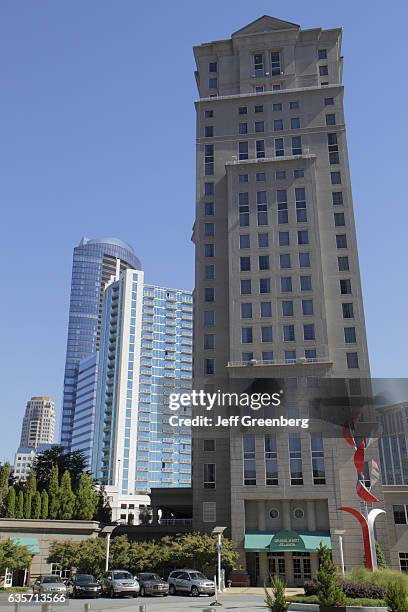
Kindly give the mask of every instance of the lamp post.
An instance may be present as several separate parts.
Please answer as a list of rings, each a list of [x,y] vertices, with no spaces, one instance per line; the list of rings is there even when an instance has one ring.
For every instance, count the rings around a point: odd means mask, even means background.
[[[212,535],[217,535],[217,543],[216,547],[217,553],[217,574],[218,589],[221,593],[222,590],[221,583],[221,570],[222,548],[222,536],[224,532],[227,528],[225,527],[215,527],[212,532]],[[216,595],[216,600],[212,605],[222,605],[218,601]]]
[[[343,546],[343,535],[345,534],[345,530],[335,530],[333,533],[339,537],[339,547],[341,564],[342,574],[344,577],[345,573],[344,555]]]
[[[109,569],[109,562],[110,544],[110,540],[112,533],[115,529],[117,525],[116,524],[114,525],[110,525],[103,528],[101,532],[106,534],[106,546],[105,567],[105,571],[106,573]]]

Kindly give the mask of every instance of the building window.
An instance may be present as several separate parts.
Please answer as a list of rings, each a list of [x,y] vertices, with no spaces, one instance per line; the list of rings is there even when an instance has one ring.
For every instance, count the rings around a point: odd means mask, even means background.
[[[204,256],[207,257],[214,257],[215,255],[215,245],[211,243],[208,243],[204,245]]]
[[[334,213],[334,217],[335,227],[338,227],[345,226],[345,214],[342,212],[338,212],[340,213]]]
[[[245,106],[241,107],[239,107],[238,110],[238,114],[241,115],[247,115],[247,107]]]
[[[293,172],[295,180],[296,179],[300,178],[304,178],[304,169],[302,168],[298,168],[300,169],[295,169]]]
[[[327,134],[328,144],[329,162],[331,165],[340,163],[338,142],[336,133],[331,133]]]
[[[343,318],[346,319],[352,319],[354,318],[354,314],[353,303],[342,303],[342,308]]]
[[[257,207],[257,218],[258,226],[266,225],[268,224],[267,201],[267,195],[266,191],[260,191],[256,193]]]
[[[256,121],[255,124],[255,132],[264,132],[264,121]]]
[[[291,129],[300,129],[301,125],[300,124],[300,118],[296,117],[290,119],[290,123]]]
[[[265,141],[263,140],[257,140],[256,143],[256,157],[259,158],[265,158]]]
[[[214,350],[215,346],[215,335],[213,334],[204,334],[204,349],[207,350]]]
[[[249,180],[248,174],[240,174],[239,177],[239,183],[248,183],[248,178]]]
[[[215,278],[215,265],[213,264],[209,264],[211,265],[205,265],[205,272],[204,276],[206,280],[214,280]]]
[[[294,325],[284,325],[283,328],[283,340],[286,342],[294,342],[295,340],[295,329]]]
[[[263,111],[263,105],[255,105],[254,110],[255,113],[262,113]]]
[[[257,172],[256,175],[256,181],[259,182],[264,182],[266,179],[266,174],[263,172]]]
[[[292,350],[294,349],[290,350],[285,350],[285,362],[288,363],[293,363],[295,360],[296,362],[296,350]]]
[[[243,135],[248,133],[248,124],[245,122],[240,122],[239,125],[239,134]]]
[[[216,502],[203,502],[202,509],[203,507],[203,523],[215,523],[216,521]]]
[[[205,110],[204,115],[205,119],[213,118],[214,114],[213,110]]]
[[[204,155],[205,169],[205,176],[209,176],[214,174],[214,145],[210,144],[206,144],[205,147]]]
[[[306,201],[305,190],[304,186],[299,188],[295,188],[296,212],[296,219],[298,223],[307,223],[307,214]]]
[[[273,339],[272,326],[262,326],[261,329],[261,342],[273,342]]]
[[[301,230],[297,232],[298,245],[305,245],[309,244],[309,239],[308,230]]]
[[[346,355],[347,367],[350,369],[358,369],[359,367],[358,353],[356,352],[347,352]]]
[[[256,485],[256,470],[255,447],[255,436],[252,434],[247,434],[243,436],[243,446],[244,468],[244,485]]]
[[[292,138],[292,155],[301,155],[302,153],[302,149],[301,136],[295,136],[293,137]]]
[[[251,319],[252,317],[252,303],[242,303],[241,306],[241,318],[244,319]]]
[[[215,439],[204,439],[203,442],[203,450],[206,452],[215,452],[216,448],[216,444]]]
[[[299,101],[295,100],[296,101],[290,101],[289,103],[289,107],[291,110],[298,109],[299,109]]]
[[[406,573],[408,573],[408,553],[402,552],[399,553],[400,568],[401,572]]]
[[[210,62],[209,65],[209,72],[212,73],[216,73],[218,71],[218,67],[217,62]]]
[[[251,294],[251,279],[241,279],[240,283],[240,287],[241,291],[240,290],[241,295],[247,295]]]
[[[340,234],[336,235],[336,245],[338,249],[346,249],[347,247],[347,238],[346,234]]]
[[[259,290],[261,294],[270,293],[271,289],[270,284],[270,278],[263,278],[259,279]]]
[[[260,270],[269,270],[269,255],[261,255],[258,257],[259,269]]]
[[[343,205],[343,193],[341,192],[332,192],[332,201],[333,205]]]
[[[301,444],[301,440],[299,434],[289,434],[289,446],[290,468],[291,485],[303,485],[303,474],[302,463]]]
[[[204,488],[211,489],[216,489],[216,463],[207,463],[203,465],[203,484]]]
[[[265,464],[265,468],[266,486],[274,486],[278,485],[278,472],[277,449],[277,445],[276,434],[266,434],[264,440]]]
[[[283,120],[281,119],[275,119],[273,123],[274,127],[274,131],[281,131],[284,129]]]
[[[240,271],[242,272],[246,272],[251,270],[251,261],[249,256],[244,256],[246,257],[240,257]]]
[[[319,75],[322,76],[327,76],[328,74],[328,66],[326,65],[320,65],[319,68]]]
[[[217,89],[218,85],[218,79],[216,77],[213,77],[209,78],[209,88],[212,89]]]
[[[307,341],[314,340],[315,338],[315,329],[314,324],[304,324],[303,326],[304,336],[304,340]]]
[[[204,311],[203,320],[204,318],[204,326],[214,326],[215,322],[215,315],[214,311],[209,311]]]
[[[280,268],[283,269],[287,268],[291,268],[291,258],[290,254],[280,254],[279,256],[280,264]]]
[[[248,159],[248,142],[246,141],[241,141],[243,142],[239,142],[239,160],[244,160]]]
[[[352,293],[351,286],[351,280],[349,279],[342,279],[338,282],[340,282],[340,293],[343,295],[351,294]]]
[[[208,202],[204,203],[204,215],[207,216],[214,216],[214,202]]]
[[[327,50],[325,49],[319,49],[318,52],[318,58],[319,60],[323,60],[327,59]]]
[[[275,150],[275,156],[278,157],[283,157],[284,155],[284,139],[282,138],[278,138],[274,140]]]
[[[310,434],[311,452],[312,463],[313,483],[316,485],[321,485],[326,483],[325,474],[324,448],[323,441],[322,432],[315,432]]]
[[[204,195],[207,196],[213,196],[214,194],[214,183],[212,182],[205,182],[204,185]]]
[[[204,360],[204,371],[205,375],[214,375],[215,371],[215,359],[211,358],[208,358]]]
[[[205,137],[213,137],[214,135],[214,127],[212,126],[205,126]]]
[[[264,248],[269,246],[269,237],[268,233],[258,233],[258,247],[260,248]]]
[[[262,351],[262,360],[265,361],[269,361],[273,362],[274,358],[274,356],[273,351]]]
[[[349,344],[352,343],[356,343],[356,331],[355,327],[345,327],[344,330],[345,343]]]
[[[238,200],[239,200],[239,217],[240,227],[245,227],[249,226],[249,199],[248,192],[240,192]]]
[[[293,316],[294,314],[293,301],[291,300],[285,300],[283,301],[282,302],[282,315],[286,317],[287,316]]]
[[[349,260],[348,256],[341,256],[343,257],[338,257],[338,267],[339,271],[349,271]]]
[[[312,315],[314,314],[313,301],[314,300],[308,299],[306,300],[302,300],[302,314],[305,315]]]
[[[273,112],[281,112],[282,110],[282,103],[274,103],[272,107]]]
[[[271,68],[272,76],[276,76],[281,74],[281,61],[280,52],[278,51],[274,51],[272,52],[271,53]]]
[[[240,235],[239,240],[240,238],[240,249],[243,249],[250,248],[250,235],[248,234],[244,234],[246,235]]]
[[[252,343],[253,341],[253,332],[252,327],[242,327],[241,330],[241,341],[243,344]]]
[[[279,242],[279,246],[289,246],[290,242],[290,235],[288,231],[284,232],[279,232],[278,237]]]
[[[278,220],[278,224],[288,224],[288,211],[287,194],[287,190],[280,189],[276,191],[277,197]]]
[[[337,184],[341,184],[341,174],[339,171],[335,171],[330,173],[331,177],[331,184],[335,185]]]
[[[336,118],[334,113],[328,113],[330,114],[326,114],[326,125],[329,126],[336,125]]]
[[[213,223],[205,223],[204,226],[204,235],[207,237],[211,237],[215,235],[215,224]]]
[[[309,276],[300,276],[300,287],[301,291],[311,291],[312,289],[312,277],[308,275]]]
[[[260,305],[260,314],[261,318],[273,317],[272,316],[272,305],[270,301],[265,301],[267,302],[261,302]]]
[[[283,293],[292,292],[292,277],[281,277],[281,292]]]
[[[286,171],[284,170],[279,170],[275,172],[275,179],[278,180],[285,180],[286,178]]]
[[[394,523],[397,524],[408,524],[408,506],[405,504],[402,504],[398,505],[393,505],[393,509]]]
[[[215,292],[214,288],[210,287],[206,287],[204,290],[204,301],[208,303],[209,302],[214,302],[215,296]]]
[[[299,253],[299,266],[303,268],[307,268],[311,266],[310,259],[310,253],[306,252],[301,252],[303,253]]]
[[[264,58],[263,54],[255,54],[253,57],[254,66],[255,76],[264,76]]]

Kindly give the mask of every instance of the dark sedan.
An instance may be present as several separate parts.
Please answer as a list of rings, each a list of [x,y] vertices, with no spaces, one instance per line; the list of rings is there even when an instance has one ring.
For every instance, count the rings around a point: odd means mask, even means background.
[[[149,595],[168,596],[169,586],[158,574],[152,573],[141,573],[137,576],[140,586],[140,595],[143,596]]]
[[[68,590],[73,598],[79,598],[83,597],[88,598],[94,598],[101,597],[101,586],[99,582],[95,579],[93,575],[79,574],[72,577],[68,584]]]

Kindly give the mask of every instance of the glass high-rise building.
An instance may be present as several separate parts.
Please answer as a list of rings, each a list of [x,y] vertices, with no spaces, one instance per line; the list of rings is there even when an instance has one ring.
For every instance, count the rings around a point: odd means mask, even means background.
[[[82,238],[79,245],[74,247],[69,316],[67,346],[64,381],[63,404],[61,431],[61,443],[67,450],[71,448],[75,409],[78,369],[80,360],[94,354],[99,347],[104,288],[112,277],[118,278],[120,272],[127,268],[140,269],[141,265],[131,246],[120,240],[113,238],[90,239]]]
[[[191,486],[191,428],[170,427],[168,397],[171,392],[190,391],[192,372],[192,292],[145,285],[142,270],[125,270],[118,279],[106,288],[100,346],[92,472],[99,482],[105,485],[108,495],[113,494],[112,506],[118,505],[124,511],[130,501],[133,510],[135,505],[148,502],[147,495],[151,487]]]

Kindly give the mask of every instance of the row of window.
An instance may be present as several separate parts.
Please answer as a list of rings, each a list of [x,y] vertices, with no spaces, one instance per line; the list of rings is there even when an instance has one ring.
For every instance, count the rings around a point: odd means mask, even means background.
[[[284,108],[282,103],[272,103],[272,112],[283,112]],[[300,107],[299,101],[290,101],[288,105],[289,110],[298,110]],[[204,119],[210,119],[214,118],[214,109],[208,109],[204,111]],[[237,110],[239,116],[248,115],[248,106],[240,106]],[[258,114],[263,113],[265,109],[263,104],[258,104],[254,106],[253,111]],[[324,106],[334,106],[334,97],[324,97]]]
[[[275,119],[272,126],[274,132],[283,131],[288,128],[292,130],[301,128],[301,122],[299,117],[292,117],[290,120],[289,126],[285,127],[284,119]],[[257,133],[262,133],[266,131],[265,126],[265,120],[259,120],[254,122],[252,132]],[[238,134],[245,135],[251,132],[248,126],[248,122],[240,122],[238,125]],[[215,136],[215,130],[213,125],[206,125],[204,128],[204,135],[207,139]],[[325,121],[327,126],[331,126],[336,125],[336,117],[334,113],[330,113],[325,115]]]

